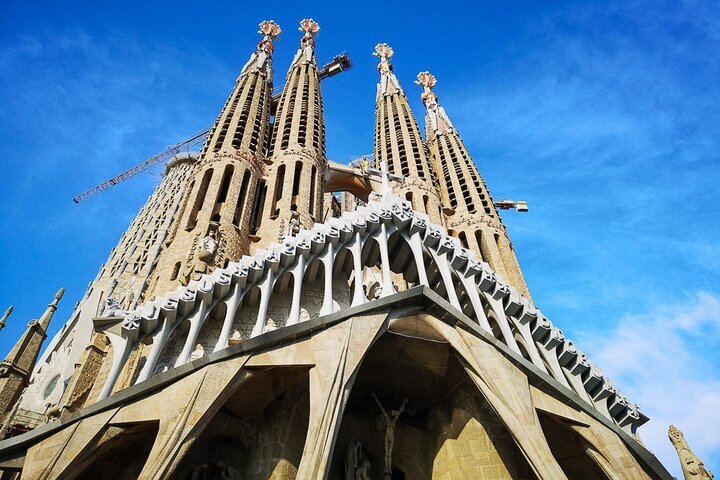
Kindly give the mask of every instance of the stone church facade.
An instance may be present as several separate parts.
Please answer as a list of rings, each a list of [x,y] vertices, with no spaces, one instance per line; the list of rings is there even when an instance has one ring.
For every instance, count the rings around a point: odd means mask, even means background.
[[[281,28],[271,20],[259,24],[262,38],[240,74],[199,155],[180,156],[168,164],[165,177],[127,231],[72,316],[23,382],[13,380],[20,399],[5,407],[3,432],[26,432],[0,441],[0,478],[45,479],[500,479],[672,479],[668,472],[641,443],[636,429],[648,420],[579,348],[533,304],[506,230],[478,169],[433,90],[437,79],[426,71],[417,76],[426,110],[424,139],[391,63],[393,48],[379,43],[374,159],[349,168],[327,160],[320,71],[316,57],[317,22],[300,21],[301,40],[279,97],[273,97],[273,50]],[[40,424],[26,426],[18,412],[31,412]],[[330,209],[331,193],[344,195],[341,208]]]

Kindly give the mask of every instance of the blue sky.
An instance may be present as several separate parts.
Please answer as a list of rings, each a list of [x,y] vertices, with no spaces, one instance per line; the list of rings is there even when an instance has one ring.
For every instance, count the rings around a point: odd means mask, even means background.
[[[37,3],[6,1],[0,8],[0,155],[3,167],[0,186],[0,308],[13,304],[17,309],[0,335],[0,355],[7,351],[30,319],[38,316],[59,286],[68,289],[51,330],[59,328],[159,178],[150,174],[141,175],[78,206],[70,198],[213,122],[257,39],[257,23],[274,18],[285,29],[275,53],[276,83],[280,84],[298,42],[297,21],[310,15],[322,25],[317,49],[321,62],[346,49],[354,61],[354,69],[323,84],[330,158],[340,161],[372,151],[376,59],[370,55],[376,42],[388,42],[395,48],[394,68],[423,126],[419,87],[411,84],[418,71],[429,69],[440,80],[435,90],[469,148],[494,197],[528,200],[529,214],[503,214],[536,304],[590,355],[652,420],[640,431],[646,443],[677,476],[680,471],[665,432],[671,421],[684,431],[689,442],[710,468],[720,473],[720,242],[716,190],[720,179],[720,8],[715,1],[623,1],[609,2],[477,2],[465,5],[412,2],[299,4],[245,7],[239,1],[192,5],[186,2],[67,2]]]

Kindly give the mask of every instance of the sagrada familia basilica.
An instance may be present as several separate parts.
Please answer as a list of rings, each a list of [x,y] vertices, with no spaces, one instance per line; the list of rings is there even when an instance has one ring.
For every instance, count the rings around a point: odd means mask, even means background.
[[[0,479],[170,479],[187,480],[342,479],[346,480],[395,479],[673,479],[666,469],[643,445],[636,430],[649,419],[534,305],[497,206],[435,91],[436,77],[424,71],[416,81],[426,111],[424,139],[391,63],[394,51],[386,43],[375,46],[379,73],[376,97],[374,155],[346,166],[326,159],[321,81],[329,74],[316,63],[316,21],[300,21],[301,39],[279,95],[273,95],[273,49],[281,28],[271,20],[260,23],[261,40],[241,71],[200,153],[177,154],[166,166],[164,177],[115,247],[69,319],[39,355],[62,289],[38,320],[33,320],[0,367]],[[669,433],[679,452],[687,479],[712,479],[674,426]]]

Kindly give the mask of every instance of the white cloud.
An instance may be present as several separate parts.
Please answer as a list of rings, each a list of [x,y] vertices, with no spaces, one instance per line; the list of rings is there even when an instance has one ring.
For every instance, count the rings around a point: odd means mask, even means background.
[[[623,317],[607,335],[597,332],[578,343],[587,349],[589,355],[631,400],[639,404],[643,412],[650,417],[650,421],[640,429],[640,434],[647,446],[674,475],[682,478],[676,453],[667,437],[668,425],[673,424],[682,430],[691,447],[712,471],[720,467],[720,376],[717,351],[720,346],[720,296],[706,292],[700,292],[680,303],[660,305],[650,312]]]

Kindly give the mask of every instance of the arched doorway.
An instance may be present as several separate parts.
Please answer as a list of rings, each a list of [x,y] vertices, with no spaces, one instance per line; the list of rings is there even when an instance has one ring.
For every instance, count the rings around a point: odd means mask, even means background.
[[[466,373],[452,348],[438,337],[434,339],[413,338],[404,333],[396,334],[391,331],[382,336],[369,350],[359,370],[347,404],[336,440],[329,479],[348,479],[359,468],[365,468],[370,478],[385,478],[388,428],[385,415],[396,418],[389,464],[389,478],[424,479],[447,478],[448,468],[461,478],[535,478],[510,434]],[[413,316],[405,320],[412,322],[422,321]]]
[[[608,480],[609,478],[587,452],[595,449],[575,432],[561,419],[544,412],[538,411],[541,426],[551,451],[556,460],[569,479],[598,480]],[[595,455],[600,455],[597,451],[593,451]]]
[[[172,476],[171,480],[219,480],[239,478],[246,479],[295,478],[304,447],[309,421],[309,384],[308,367],[265,367],[251,369],[249,376],[222,406],[185,455]]]

